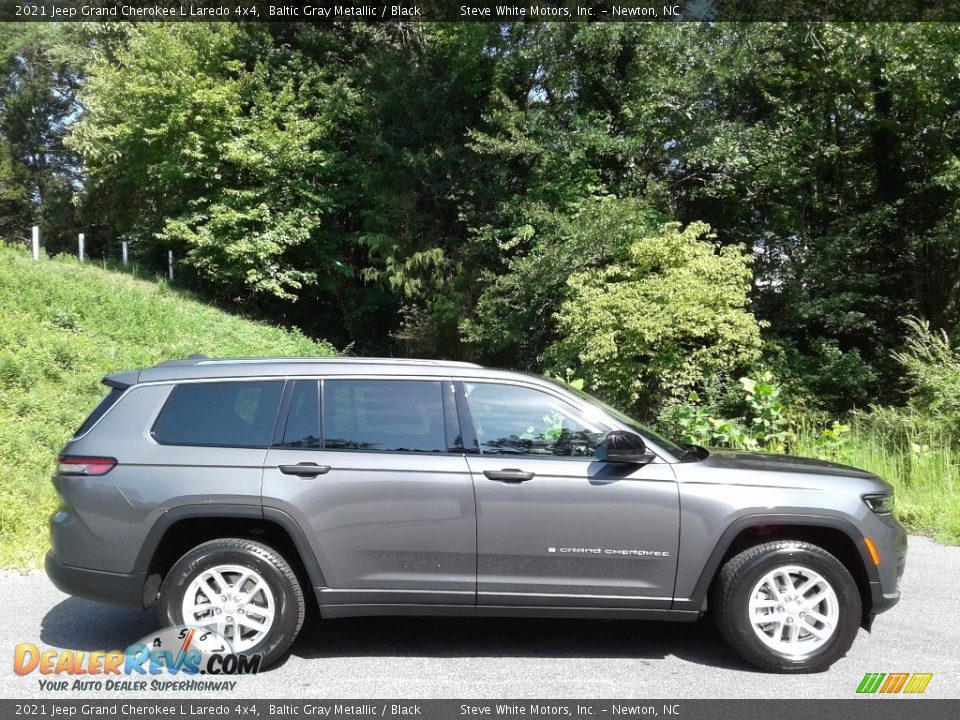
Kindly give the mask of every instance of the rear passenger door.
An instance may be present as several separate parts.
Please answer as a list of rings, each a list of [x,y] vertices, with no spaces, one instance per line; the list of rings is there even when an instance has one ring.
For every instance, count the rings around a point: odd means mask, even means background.
[[[476,537],[473,487],[460,442],[452,384],[449,378],[410,378],[331,377],[296,379],[288,384],[274,447],[268,452],[263,477],[263,505],[277,508],[294,517],[306,533],[323,573],[326,586],[317,591],[322,605],[428,604],[435,605],[474,605],[476,586]]]

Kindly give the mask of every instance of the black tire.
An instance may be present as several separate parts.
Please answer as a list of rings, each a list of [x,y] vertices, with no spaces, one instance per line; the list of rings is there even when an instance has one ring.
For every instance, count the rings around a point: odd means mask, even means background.
[[[729,644],[748,662],[763,670],[781,673],[811,673],[825,670],[848,651],[857,635],[861,620],[861,600],[856,582],[843,564],[823,548],[801,541],[776,541],[753,547],[735,556],[724,565],[714,585],[711,602],[720,631]],[[835,630],[825,644],[808,654],[800,656],[783,654],[768,646],[760,639],[750,623],[749,612],[750,595],[763,576],[780,566],[798,566],[815,571],[832,587],[837,597],[839,614]]]
[[[182,609],[183,598],[191,582],[202,572],[218,565],[236,565],[256,571],[269,587],[276,604],[273,623],[260,642],[242,653],[262,656],[260,667],[265,668],[274,664],[284,657],[302,627],[305,615],[305,602],[301,586],[294,571],[284,557],[274,549],[261,543],[241,538],[224,538],[206,542],[192,549],[179,559],[165,578],[161,587],[159,607],[162,620],[169,625],[185,625]]]

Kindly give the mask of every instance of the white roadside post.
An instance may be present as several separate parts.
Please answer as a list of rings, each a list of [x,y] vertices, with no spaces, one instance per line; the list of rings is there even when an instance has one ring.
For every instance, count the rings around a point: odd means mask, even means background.
[[[168,276],[171,283],[174,279],[174,259],[173,252],[171,249],[168,253]]]
[[[80,262],[84,262],[85,258],[85,237],[84,233],[79,233],[78,244],[78,254]]]
[[[40,238],[39,227],[35,225],[32,228],[32,247],[33,259],[38,262],[40,253]]]
[[[122,264],[127,266],[128,262],[128,241],[122,241]]]

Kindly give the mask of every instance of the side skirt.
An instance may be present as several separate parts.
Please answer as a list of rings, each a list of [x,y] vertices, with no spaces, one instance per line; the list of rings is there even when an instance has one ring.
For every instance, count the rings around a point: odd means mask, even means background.
[[[694,622],[703,614],[698,611],[642,608],[606,607],[569,607],[526,605],[488,605],[480,606],[460,604],[414,603],[333,603],[317,589],[321,617],[328,619],[354,617],[386,616],[457,617],[501,617],[599,619],[622,619]]]

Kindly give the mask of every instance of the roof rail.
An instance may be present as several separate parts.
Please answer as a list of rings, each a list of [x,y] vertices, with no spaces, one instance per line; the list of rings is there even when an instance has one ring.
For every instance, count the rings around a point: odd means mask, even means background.
[[[158,363],[155,367],[205,365],[254,364],[287,363],[318,364],[341,364],[437,366],[482,367],[477,364],[459,361],[434,360],[430,359],[352,357],[334,356],[312,357],[260,357],[212,358],[202,355],[192,355],[185,359],[179,359],[169,360]]]

